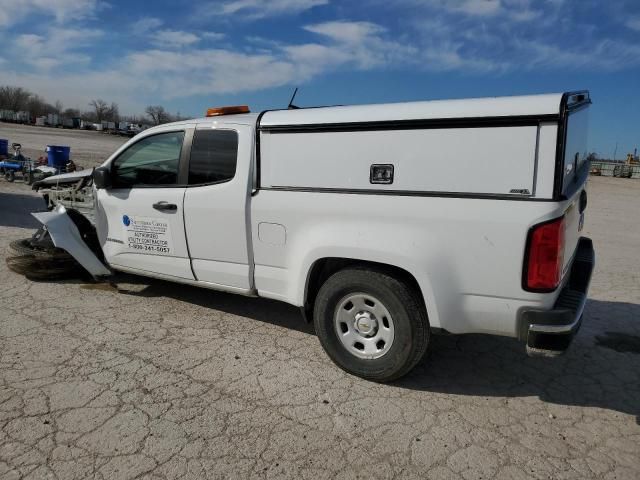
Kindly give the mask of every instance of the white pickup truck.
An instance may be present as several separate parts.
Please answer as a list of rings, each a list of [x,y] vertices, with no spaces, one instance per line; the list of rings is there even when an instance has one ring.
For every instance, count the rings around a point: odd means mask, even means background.
[[[482,333],[515,337],[524,342],[530,354],[552,355],[563,352],[580,326],[595,255],[591,240],[580,236],[587,200],[585,185],[589,170],[586,147],[589,94],[584,91],[563,94],[279,110],[253,114],[242,108],[211,110],[206,118],[164,125],[144,131],[117,150],[91,177],[78,173],[46,179],[36,186],[44,189],[52,210],[34,214],[45,226],[29,245],[42,249],[44,235],[96,277],[122,271],[218,290],[280,300],[301,308],[306,319],[312,319],[322,346],[337,365],[352,374],[376,381],[391,381],[409,372],[425,353],[431,333]]]

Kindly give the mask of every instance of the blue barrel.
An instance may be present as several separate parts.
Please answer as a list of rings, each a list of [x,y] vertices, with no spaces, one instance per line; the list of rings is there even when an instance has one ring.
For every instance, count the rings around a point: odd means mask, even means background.
[[[8,140],[2,139],[0,139],[0,157],[3,156],[8,156]]]
[[[48,145],[46,149],[48,160],[48,165],[55,168],[64,168],[69,161],[70,153],[70,147],[62,146]]]

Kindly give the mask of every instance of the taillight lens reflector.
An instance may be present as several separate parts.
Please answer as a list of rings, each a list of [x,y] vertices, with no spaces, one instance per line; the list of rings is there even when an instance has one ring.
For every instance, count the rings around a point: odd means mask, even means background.
[[[526,290],[537,291],[551,291],[557,288],[561,280],[563,265],[563,257],[565,241],[565,218],[561,217],[552,221],[543,223],[532,227],[529,233],[528,248],[528,257],[525,261],[527,266],[524,286]]]

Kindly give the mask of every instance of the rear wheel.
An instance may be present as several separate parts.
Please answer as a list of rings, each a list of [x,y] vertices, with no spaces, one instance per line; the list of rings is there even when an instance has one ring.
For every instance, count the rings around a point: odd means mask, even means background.
[[[392,381],[408,373],[424,355],[429,341],[429,325],[425,310],[416,291],[408,285],[383,271],[360,268],[349,268],[333,274],[322,286],[315,301],[314,314],[314,325],[321,344],[331,359],[343,370],[363,378],[379,382]]]

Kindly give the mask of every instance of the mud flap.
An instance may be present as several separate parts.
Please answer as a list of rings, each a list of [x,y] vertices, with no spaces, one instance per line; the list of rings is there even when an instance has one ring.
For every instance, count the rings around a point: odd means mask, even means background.
[[[45,226],[49,233],[55,246],[68,252],[84,268],[94,277],[110,275],[111,271],[102,263],[85,243],[82,238],[78,229],[75,224],[68,215],[64,206],[58,205],[53,211],[32,213],[33,216]]]

